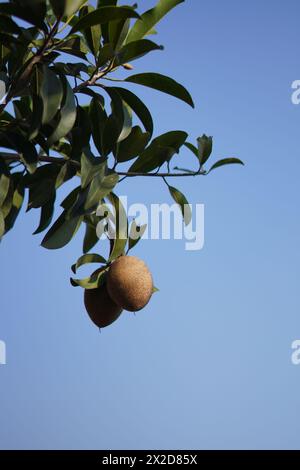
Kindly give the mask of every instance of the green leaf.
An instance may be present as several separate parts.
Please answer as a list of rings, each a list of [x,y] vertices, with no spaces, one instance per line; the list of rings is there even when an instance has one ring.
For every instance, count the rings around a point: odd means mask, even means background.
[[[148,109],[144,104],[135,94],[128,90],[118,87],[114,87],[114,90],[118,92],[121,97],[123,101],[127,103],[138,117],[144,126],[146,131],[152,136],[153,132],[153,122],[152,117]]]
[[[168,186],[169,188],[170,193],[172,197],[175,201],[180,207],[184,220],[185,225],[189,225],[191,221],[192,217],[192,216],[191,210],[189,204],[185,196],[177,189],[171,186]]]
[[[15,149],[20,155],[21,160],[24,164],[30,173],[34,172],[36,168],[38,160],[37,152],[35,146],[25,138],[22,134],[18,134],[15,132],[7,132],[1,135],[3,139],[2,145],[11,148]]]
[[[86,218],[85,219],[86,225],[86,229],[83,244],[83,253],[87,253],[89,251],[96,245],[99,240],[96,231],[97,224],[99,219],[97,219],[93,224],[93,222],[89,220],[90,218],[89,216],[89,219]]]
[[[127,215],[123,205],[122,205],[121,201],[114,193],[110,193],[107,197],[111,203],[114,207],[115,215],[115,232],[114,230],[115,237],[113,241],[112,249],[109,258],[109,263],[115,259],[124,253],[128,238],[128,224]]]
[[[86,28],[83,32],[85,38],[90,50],[95,57],[97,56],[100,46],[101,33],[101,29],[100,25],[96,25],[89,28]],[[84,6],[81,10],[80,14],[81,12],[80,18],[81,18],[94,11],[96,10],[90,5],[87,6]]]
[[[218,161],[212,166],[208,172],[208,173],[215,169],[225,165],[232,164],[239,164],[244,165],[244,164],[240,159],[234,158],[226,158]]]
[[[69,17],[71,16],[79,10],[81,6],[87,2],[87,0],[50,0],[50,3],[52,7],[54,13],[57,17],[61,17],[64,16]]]
[[[9,17],[4,15],[0,15],[1,32],[12,34],[19,34],[21,33],[21,29],[13,19]]]
[[[72,129],[75,123],[76,119],[76,106],[75,97],[72,89],[69,84],[67,79],[63,76],[61,76],[62,84],[63,84],[64,94],[58,120],[54,131],[48,139],[48,145],[51,146],[55,142],[66,136]]]
[[[75,287],[79,286],[85,289],[94,289],[100,287],[104,281],[105,277],[105,275],[108,269],[106,266],[95,271],[91,276],[84,279],[70,279],[71,284]]]
[[[110,193],[116,185],[119,179],[118,174],[114,172],[110,172],[112,173],[105,176],[97,174],[93,179],[89,186],[86,201],[84,204],[84,208],[85,212],[94,207],[98,205],[100,201]]]
[[[128,172],[149,172],[160,166],[171,159],[175,153],[178,153],[181,147],[184,143],[187,137],[187,133],[180,131],[171,131],[155,138],[147,148],[142,152],[137,160],[133,164],[130,168]]]
[[[21,19],[46,31],[47,31],[46,25],[43,20],[45,16],[46,12],[46,0],[16,0],[18,1],[7,3],[0,3],[0,13],[7,15],[15,16]]]
[[[84,254],[84,255],[80,257],[77,261],[71,268],[74,274],[76,274],[77,271],[81,266],[92,263],[105,264],[108,262],[100,255],[96,254]]]
[[[141,85],[152,88],[175,97],[185,102],[194,108],[194,104],[190,94],[183,86],[171,78],[157,73],[144,73],[140,74],[136,74],[126,78],[125,81]]]
[[[110,43],[115,51],[118,51],[122,46],[123,45],[129,30],[130,24],[130,19],[125,19],[127,20],[123,20],[113,21],[109,23],[108,28],[109,43]]]
[[[76,56],[84,60],[87,60],[87,54],[89,50],[85,43],[83,38],[76,35],[72,36],[68,36],[66,40],[61,41],[57,41],[57,45],[54,50],[62,51],[61,52]]]
[[[70,179],[74,176],[75,176],[76,172],[75,166],[70,163],[71,162],[66,161],[62,166],[56,178],[55,185],[56,190],[58,188],[64,183]]]
[[[95,176],[97,173],[103,177],[105,172],[106,166],[106,160],[101,159],[93,157],[88,151],[84,151],[81,158],[81,185],[82,189],[86,188]]]
[[[3,213],[1,209],[0,210],[0,239],[1,239],[5,232],[5,221]]]
[[[38,94],[42,100],[43,106],[43,110],[41,122],[45,124],[49,122],[53,119],[57,112],[60,106],[61,102],[63,98],[63,87],[61,82],[58,78],[56,74],[46,66],[43,66],[43,68],[39,70],[39,80],[40,84]]]
[[[137,59],[147,54],[152,51],[157,50],[163,50],[163,46],[160,46],[151,41],[146,39],[136,41],[132,42],[122,47],[117,56],[118,60],[118,64],[123,64]]]
[[[72,27],[71,34],[77,31],[82,31],[87,28],[97,25],[107,23],[114,20],[130,18],[139,18],[139,16],[132,8],[128,7],[105,6],[99,8],[83,17]]]
[[[66,212],[63,212],[61,215],[52,226],[45,236],[41,244],[44,248],[51,249],[58,249],[63,247],[70,242],[73,237],[79,228],[82,221],[82,216],[72,217],[74,218],[68,218]]]
[[[51,223],[53,216],[54,212],[55,196],[55,194],[48,202],[41,207],[41,211],[40,220],[38,227],[33,234],[34,235],[38,234],[45,230]]]
[[[35,185],[30,188],[28,206],[28,210],[34,208],[38,208],[44,206],[51,199],[55,196],[55,180],[48,178],[43,178],[45,179],[37,180]]]
[[[42,125],[43,111],[43,100],[40,94],[40,81],[41,75],[38,69],[39,68],[35,68],[33,75],[32,86],[31,84],[32,106],[32,112],[28,114],[28,119],[30,119],[30,124],[28,132],[28,139],[31,140],[35,139],[38,135]]]
[[[124,107],[123,102],[119,94],[111,87],[105,87],[105,90],[109,95],[111,99],[112,114],[109,116],[107,121],[104,127],[102,138],[102,150],[104,156],[108,156],[110,152],[114,149],[122,133],[124,127],[125,119]]]
[[[203,166],[209,158],[212,152],[213,144],[213,139],[210,135],[209,137],[204,134],[203,136],[197,139],[198,143],[198,158],[200,162],[201,166]]]
[[[144,134],[139,126],[135,126],[129,135],[126,139],[119,143],[117,153],[117,161],[121,163],[121,162],[125,162],[130,160],[138,156],[142,152],[143,152],[150,139],[150,134],[147,132]]]
[[[61,204],[60,204],[63,209],[68,210],[74,205],[77,199],[80,192],[81,187],[79,186],[74,189],[71,192],[62,202]]]
[[[123,103],[123,114],[124,118],[123,127],[117,141],[120,143],[122,141],[127,138],[130,133],[132,129],[132,111],[130,107],[124,102]]]
[[[10,177],[5,174],[1,174],[0,179],[0,208],[1,208],[7,196],[10,186]]]
[[[99,68],[104,66],[105,65],[115,56],[115,52],[111,44],[109,43],[107,43],[101,48],[99,52],[97,61],[97,65]]]
[[[90,104],[89,114],[91,122],[92,134],[94,143],[100,155],[102,155],[103,150],[102,149],[102,142],[103,138],[102,137],[103,129],[106,123],[108,118],[102,102],[98,98],[93,98]]]
[[[140,226],[137,225],[135,220],[134,220],[131,225],[131,229],[130,230],[128,246],[129,246],[128,251],[132,249],[140,240],[143,236],[146,230],[147,226],[147,224]]]
[[[154,26],[172,9],[177,5],[183,2],[185,0],[160,0],[157,5],[153,8],[145,12],[141,17],[134,25],[130,31],[126,41],[127,43],[138,40],[151,33]]]
[[[24,193],[25,191],[22,182],[17,183],[17,184],[13,194],[12,205],[11,209],[9,213],[5,219],[5,227],[7,233],[12,227],[13,227],[22,206],[24,198]]]

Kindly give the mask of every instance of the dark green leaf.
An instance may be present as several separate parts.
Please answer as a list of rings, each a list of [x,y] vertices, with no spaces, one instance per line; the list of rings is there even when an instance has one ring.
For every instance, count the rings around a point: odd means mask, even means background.
[[[149,146],[142,152],[137,160],[132,165],[129,170],[131,172],[149,172],[160,166],[164,163],[170,160],[175,153],[178,153],[181,147],[184,143],[187,137],[187,133],[180,131],[171,131],[160,136],[154,139]]]
[[[11,209],[5,220],[5,229],[7,233],[12,227],[13,227],[22,206],[24,198],[24,187],[22,183],[23,182],[16,183],[16,187],[13,194],[12,205]]]
[[[144,37],[150,33],[155,25],[173,8],[177,5],[183,2],[185,0],[160,0],[157,5],[153,8],[147,11],[142,15],[140,19],[136,21],[129,34],[126,41],[127,43],[138,40]]]
[[[244,164],[240,159],[234,158],[226,158],[221,160],[220,160],[213,165],[210,169],[209,172],[215,169],[225,165],[232,164],[239,164],[244,165]]]
[[[50,249],[58,249],[63,247],[70,242],[73,237],[79,228],[82,220],[81,216],[70,218],[67,217],[67,213],[63,212],[47,233],[43,240],[41,245],[45,248]]]
[[[109,259],[109,263],[115,259],[124,253],[128,238],[128,224],[127,215],[123,205],[120,199],[113,192],[107,196],[114,208],[115,222],[115,227],[114,234],[115,236],[113,240],[112,248]]]
[[[86,28],[83,32],[85,38],[90,50],[91,50],[92,54],[96,57],[98,53],[100,45],[101,33],[101,29],[100,25],[96,25],[89,28]],[[80,14],[81,12],[80,18],[81,18],[94,11],[95,10],[93,6],[87,5],[89,6],[84,6],[81,10]]]
[[[102,135],[104,127],[107,121],[107,115],[102,102],[97,98],[93,98],[90,104],[90,108],[89,112],[91,123],[93,140],[96,147],[100,155],[102,155]]]
[[[157,50],[163,50],[163,46],[160,46],[151,41],[146,39],[136,41],[132,42],[122,47],[117,56],[118,60],[118,64],[123,64],[134,60],[139,58],[152,51]]]
[[[3,213],[1,209],[0,210],[0,239],[1,239],[5,232],[5,221]]]
[[[55,180],[48,178],[44,179],[38,180],[36,184],[30,188],[29,196],[28,209],[29,210],[33,208],[38,208],[43,206],[49,202],[55,195]]]
[[[75,35],[73,36],[69,36],[68,39],[67,39],[62,42],[60,41],[59,40],[55,49],[68,54],[73,55],[82,59],[86,60],[87,58],[86,56],[88,52],[88,48],[85,43],[83,38]]]
[[[150,134],[147,132],[144,134],[139,126],[135,126],[129,135],[126,139],[119,143],[117,153],[117,162],[125,162],[130,160],[138,156],[142,152],[143,152],[150,139]]]
[[[73,127],[75,123],[76,117],[76,105],[74,93],[67,80],[64,76],[61,76],[62,84],[63,84],[64,94],[58,120],[54,131],[48,140],[48,144],[50,147],[53,143],[58,141],[69,133]]]
[[[77,271],[81,266],[92,263],[105,264],[108,262],[100,255],[96,254],[86,254],[82,256],[81,256],[73,266],[72,264],[72,271],[73,271],[75,275]]]
[[[106,266],[95,271],[90,277],[83,279],[70,279],[72,285],[75,287],[79,286],[85,289],[94,289],[100,287],[104,281],[105,275],[108,269]]]
[[[151,137],[153,133],[153,122],[152,117],[148,109],[140,99],[133,93],[129,90],[117,87],[114,87],[114,90],[118,92],[124,102],[126,102],[131,108],[141,121],[144,126],[146,131],[150,133]]]
[[[46,204],[41,207],[41,213],[39,225],[38,227],[33,234],[34,235],[38,234],[45,230],[51,223],[53,216],[54,212],[55,194]]]
[[[168,186],[169,188],[170,193],[172,197],[175,201],[180,207],[184,220],[185,225],[189,225],[191,221],[192,217],[191,209],[187,200],[185,196],[177,189],[171,186]]]
[[[43,20],[45,16],[46,12],[46,0],[16,0],[13,2],[0,4],[0,13],[7,15],[15,16],[21,19],[46,31],[46,27]]]
[[[75,203],[78,197],[81,187],[79,186],[72,190],[71,193],[62,201],[61,206],[63,208],[66,210],[69,210]]]
[[[101,24],[120,19],[133,18],[139,18],[139,16],[132,8],[128,7],[105,6],[99,8],[80,19],[74,26],[71,31],[71,34],[77,31],[81,31],[92,26]]]
[[[95,176],[96,174],[104,176],[106,167],[106,160],[101,159],[93,157],[88,151],[84,151],[81,157],[81,185],[82,189],[86,188]]]
[[[68,161],[64,164],[63,164],[57,176],[55,183],[55,187],[56,189],[58,188],[65,182],[72,178],[76,174],[76,170],[75,166],[68,162]]]
[[[98,205],[102,199],[108,195],[113,189],[116,185],[119,179],[118,174],[114,172],[110,172],[112,173],[104,176],[97,174],[93,179],[89,186],[86,200],[84,204],[84,212],[85,212],[94,207]]]
[[[0,14],[0,18],[1,32],[12,34],[19,34],[21,33],[21,29],[13,19],[7,16],[1,15]]]
[[[63,87],[61,82],[58,78],[56,74],[46,66],[43,66],[43,68],[39,70],[39,80],[40,82],[39,93],[38,93],[41,98],[43,105],[42,124],[46,124],[52,120],[56,114],[60,106],[61,102],[63,98]]]
[[[34,145],[27,140],[22,134],[18,134],[14,132],[7,132],[4,134],[0,135],[3,139],[2,146],[15,149],[20,155],[21,160],[26,166],[26,167],[30,173],[34,172],[36,168],[38,160],[38,156]]]
[[[130,107],[124,102],[123,103],[123,111],[124,121],[122,130],[118,138],[119,143],[128,137],[132,129],[132,111]]]
[[[57,17],[61,17],[64,16],[69,17],[71,16],[78,11],[83,4],[86,3],[86,0],[50,0],[50,3],[52,7],[54,13]]]
[[[194,104],[190,94],[183,86],[171,78],[157,73],[143,73],[128,77],[125,81],[141,85],[155,89],[175,97],[185,102],[194,108]]]
[[[108,156],[110,152],[114,149],[122,133],[124,126],[125,118],[124,107],[123,102],[118,92],[116,92],[114,88],[110,87],[105,87],[105,90],[109,95],[111,99],[112,114],[109,116],[107,121],[104,127],[102,138],[102,150],[104,156]]]
[[[10,177],[5,174],[1,174],[0,179],[0,208],[1,208],[7,196],[10,186]]]
[[[130,19],[128,19],[124,20],[114,21],[110,22],[108,27],[109,29],[108,34],[109,38],[109,42],[112,46],[115,51],[118,51],[122,46],[125,40],[129,30],[130,24]]]
[[[130,233],[129,238],[128,246],[129,246],[128,250],[131,250],[140,240],[143,236],[146,230],[147,226],[146,224],[141,226],[139,226],[137,225],[135,220],[134,220],[131,225]]]
[[[86,229],[83,244],[83,253],[86,253],[92,249],[96,244],[99,240],[99,239],[96,232],[97,221],[93,224],[86,220]]]

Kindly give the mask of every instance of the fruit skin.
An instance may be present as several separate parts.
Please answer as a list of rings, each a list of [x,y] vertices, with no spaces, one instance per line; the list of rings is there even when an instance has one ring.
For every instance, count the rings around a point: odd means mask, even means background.
[[[121,256],[112,263],[107,275],[107,289],[110,296],[116,304],[120,305],[123,309],[134,312],[143,309],[151,298],[153,291],[153,282],[151,273],[144,262],[138,258],[133,256]]]
[[[117,305],[110,297],[107,290],[106,283],[100,287],[96,289],[86,289],[84,293],[84,301],[85,307],[90,318],[97,327],[102,328],[109,326],[118,319],[122,312],[122,308]]]

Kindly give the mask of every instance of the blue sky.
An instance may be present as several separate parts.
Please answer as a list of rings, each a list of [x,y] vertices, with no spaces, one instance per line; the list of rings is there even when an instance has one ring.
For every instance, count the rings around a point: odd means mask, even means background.
[[[179,180],[176,184],[187,196],[190,203],[205,203],[205,246],[201,252],[186,252],[182,241],[143,241],[134,252],[148,263],[159,290],[145,310],[134,316],[127,312],[111,327],[99,332],[89,321],[83,307],[82,289],[69,286],[70,266],[81,253],[82,232],[63,250],[51,252],[39,247],[41,237],[31,237],[38,221],[38,213],[23,214],[13,231],[0,243],[1,291],[0,338],[7,344],[7,366],[0,366],[0,448],[168,449],[299,448],[300,367],[291,364],[291,342],[300,338],[299,263],[299,235],[300,107],[291,103],[291,83],[300,77],[300,65],[297,48],[300,38],[299,24],[300,4],[295,0],[210,1],[186,0],[159,27],[158,43],[164,44],[165,49],[135,63],[135,72],[156,71],[174,77],[189,89],[197,106],[195,110],[170,97],[142,88],[138,92],[152,110],[157,134],[174,129],[188,130],[192,140],[204,133],[214,136],[214,158],[237,156],[247,165],[221,169],[204,178]],[[166,187],[158,180],[135,179],[121,184],[118,193],[128,195],[130,202],[169,202]],[[153,1],[143,0],[140,4],[143,10],[153,5]],[[189,154],[184,151],[179,159],[191,162]]]

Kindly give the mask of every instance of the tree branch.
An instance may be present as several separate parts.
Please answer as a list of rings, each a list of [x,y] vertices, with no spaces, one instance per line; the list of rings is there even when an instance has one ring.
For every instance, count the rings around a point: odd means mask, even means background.
[[[163,178],[174,177],[201,176],[205,175],[205,171],[197,171],[188,173],[184,172],[173,173],[171,172],[159,172],[155,173],[137,172],[123,172],[115,171],[119,176],[126,177],[159,177]],[[39,156],[39,162],[44,163],[52,163],[61,164],[70,163],[80,170],[81,166],[78,161],[61,158],[56,157],[44,156]],[[1,152],[0,155],[0,159],[10,162],[16,161],[20,161],[20,157],[18,154],[14,154]]]

